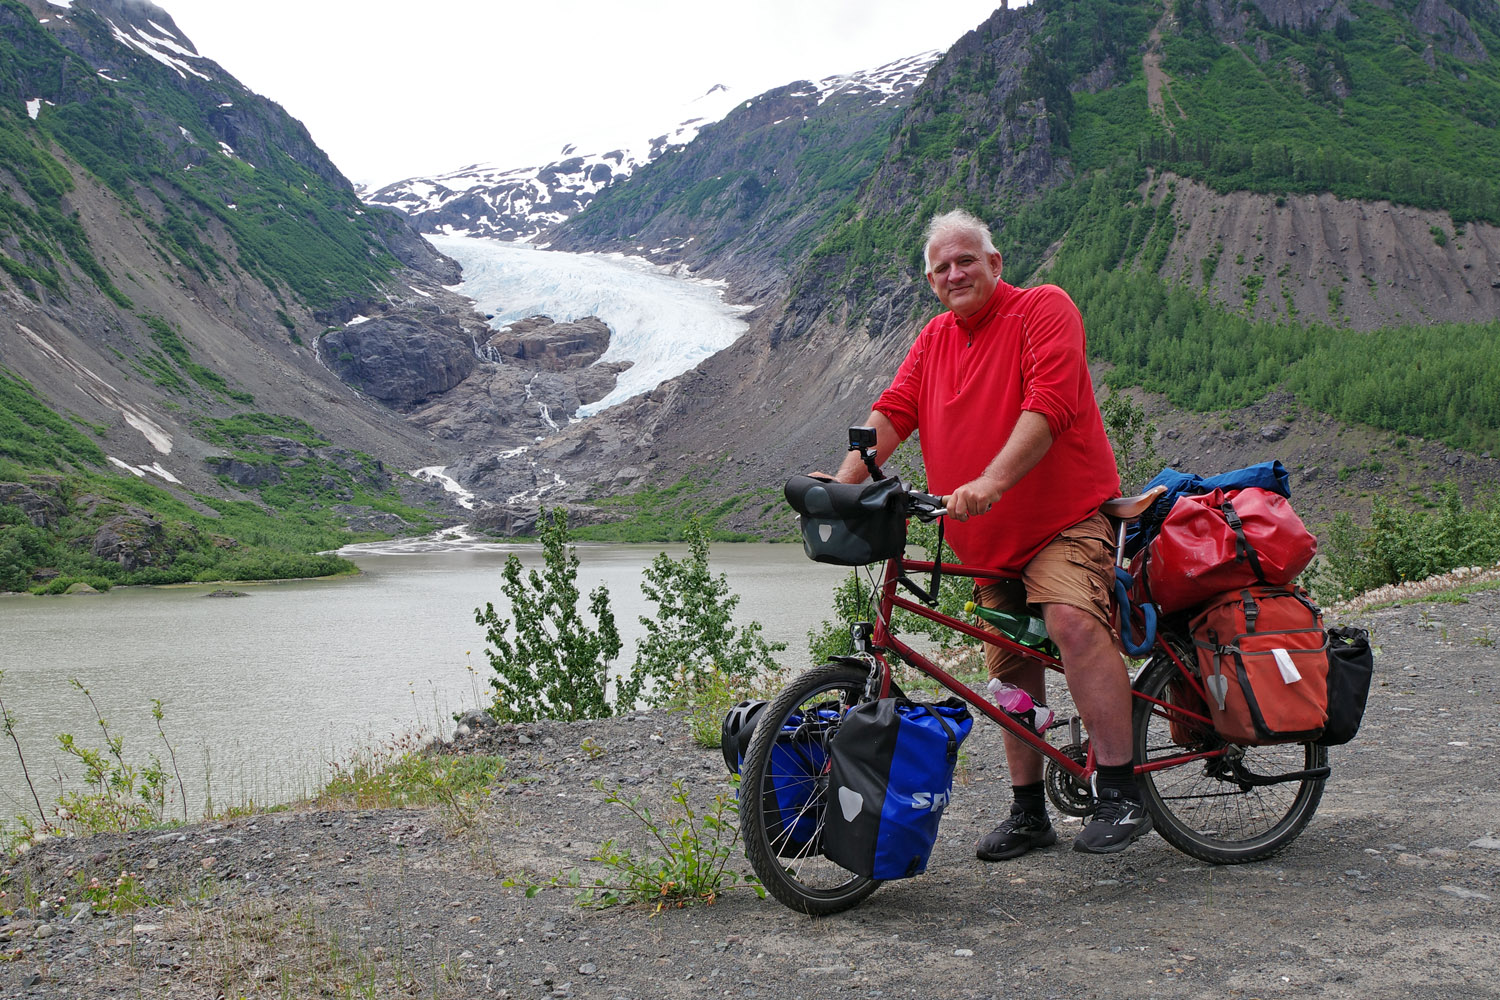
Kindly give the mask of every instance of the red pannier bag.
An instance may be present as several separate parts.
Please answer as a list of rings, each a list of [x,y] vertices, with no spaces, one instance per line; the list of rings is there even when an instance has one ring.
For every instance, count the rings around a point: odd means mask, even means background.
[[[1137,598],[1154,602],[1163,614],[1198,606],[1222,593],[1249,586],[1282,586],[1290,584],[1310,563],[1316,553],[1316,541],[1284,496],[1261,488],[1180,496],[1172,506],[1136,570]]]
[[[1224,594],[1191,620],[1190,625],[1210,715],[1220,736],[1238,745],[1257,745],[1314,740],[1320,737],[1328,720],[1328,647],[1320,610],[1300,588],[1250,587]]]

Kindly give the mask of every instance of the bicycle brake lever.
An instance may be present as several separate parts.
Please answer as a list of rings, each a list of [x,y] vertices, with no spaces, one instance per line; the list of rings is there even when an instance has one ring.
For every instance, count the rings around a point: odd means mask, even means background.
[[[948,513],[941,497],[915,491],[910,491],[908,495],[913,505],[911,513],[923,520],[933,520]]]

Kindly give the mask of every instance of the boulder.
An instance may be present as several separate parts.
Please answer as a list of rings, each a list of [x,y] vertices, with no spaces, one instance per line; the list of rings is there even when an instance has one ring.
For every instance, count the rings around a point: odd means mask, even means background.
[[[533,316],[515,322],[489,339],[486,352],[491,359],[554,371],[585,368],[598,359],[609,346],[610,332],[606,324],[596,317],[586,317],[575,322],[558,323],[546,316]]]
[[[203,460],[205,464],[217,475],[225,476],[238,485],[247,488],[257,488],[282,482],[281,471],[275,465],[258,465],[227,457],[210,457]]]

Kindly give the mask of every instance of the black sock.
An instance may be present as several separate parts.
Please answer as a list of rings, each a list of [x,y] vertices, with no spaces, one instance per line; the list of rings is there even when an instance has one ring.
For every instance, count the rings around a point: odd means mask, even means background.
[[[1045,782],[1039,781],[1032,784],[1018,786],[1013,784],[1013,793],[1016,805],[1020,807],[1021,811],[1032,816],[1046,817],[1045,794]]]
[[[1116,789],[1126,797],[1134,799],[1139,799],[1133,764],[1101,765],[1096,768],[1097,786],[1101,790],[1108,788]]]

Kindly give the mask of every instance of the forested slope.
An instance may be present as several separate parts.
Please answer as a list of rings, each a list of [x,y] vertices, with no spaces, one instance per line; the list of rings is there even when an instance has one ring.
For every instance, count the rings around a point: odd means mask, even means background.
[[[1269,0],[1232,6],[1213,0],[1040,0],[1024,8],[997,12],[944,55],[895,124],[880,161],[763,304],[753,336],[698,374],[717,402],[701,406],[689,380],[625,418],[649,424],[655,450],[708,458],[712,450],[672,436],[673,420],[702,411],[705,426],[765,441],[766,462],[740,458],[763,478],[824,453],[843,425],[859,416],[935,304],[921,279],[920,230],[932,212],[964,206],[992,223],[1009,282],[1059,282],[1079,301],[1101,380],[1117,388],[1139,386],[1157,395],[1144,398],[1166,424],[1239,423],[1266,408],[1334,418],[1350,430],[1329,460],[1297,459],[1308,470],[1399,464],[1404,485],[1460,474],[1470,486],[1481,479],[1500,436],[1500,142],[1494,125],[1500,112],[1500,6],[1492,0],[1391,0]],[[1372,460],[1371,452],[1409,435],[1433,440],[1445,466]],[[1254,448],[1184,449],[1164,441],[1162,451],[1209,465],[1253,456]],[[1369,489],[1329,491],[1330,505],[1368,503]],[[710,474],[727,484],[742,475],[721,465]],[[607,190],[571,229],[611,199]]]

